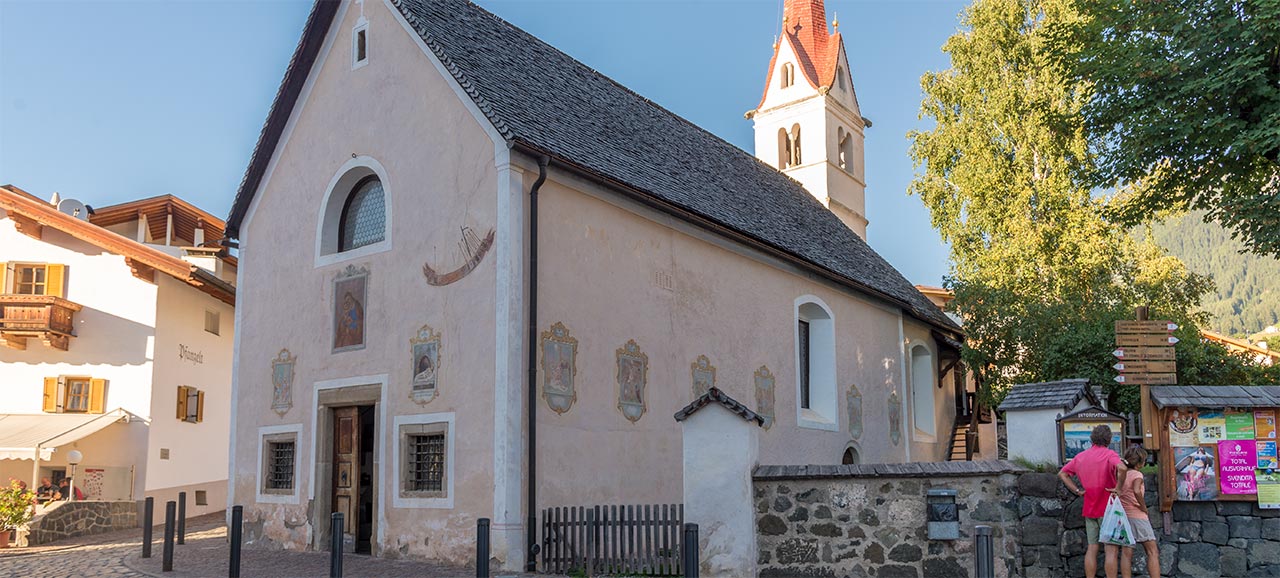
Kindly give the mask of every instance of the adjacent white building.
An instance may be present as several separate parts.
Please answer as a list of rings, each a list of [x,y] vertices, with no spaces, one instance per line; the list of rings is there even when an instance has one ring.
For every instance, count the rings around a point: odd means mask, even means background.
[[[1026,459],[1033,463],[1060,463],[1057,418],[1089,407],[1101,405],[1086,379],[1069,379],[1059,381],[1016,385],[1009,392],[998,409],[1004,413],[1009,459]]]
[[[18,478],[35,486],[43,476],[57,480],[71,473],[66,455],[74,448],[84,454],[74,480],[90,499],[135,501],[152,495],[161,503],[187,490],[190,517],[225,508],[236,263],[216,242],[222,238],[223,221],[179,199],[168,195],[93,210],[73,199],[45,201],[11,185],[0,188],[0,382],[0,479]]]

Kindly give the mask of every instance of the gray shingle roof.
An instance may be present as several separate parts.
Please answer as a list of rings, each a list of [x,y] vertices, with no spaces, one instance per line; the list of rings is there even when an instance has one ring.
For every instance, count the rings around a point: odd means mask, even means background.
[[[1087,398],[1093,403],[1098,403],[1089,387],[1088,379],[1070,379],[1057,381],[1015,385],[1008,393],[998,409],[1002,411],[1013,410],[1045,409],[1052,408],[1066,410],[1072,408],[1081,400]]]
[[[712,387],[708,391],[680,410],[673,416],[676,421],[683,421],[703,408],[713,403],[717,403],[748,421],[753,421],[758,425],[764,427],[764,417],[759,415],[749,408],[732,398],[716,387]]]
[[[1149,396],[1158,408],[1185,406],[1215,408],[1238,407],[1280,407],[1280,386],[1151,386]]]
[[[619,186],[630,188],[661,206],[685,211],[825,271],[868,294],[879,295],[902,305],[910,315],[945,330],[959,332],[959,327],[797,182],[736,147],[655,104],[560,51],[466,0],[391,0],[499,132],[513,144],[550,156],[553,160]],[[316,7],[285,81],[291,86],[282,86],[258,147],[273,146],[288,114],[306,76],[293,71],[294,64],[312,62],[303,52],[320,43],[308,40],[330,25],[314,13],[325,12],[320,3]],[[257,187],[270,153],[256,150],[227,223],[234,235]]]

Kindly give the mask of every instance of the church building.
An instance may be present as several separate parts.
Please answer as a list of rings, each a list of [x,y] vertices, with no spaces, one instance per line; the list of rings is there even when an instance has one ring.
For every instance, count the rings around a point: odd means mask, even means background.
[[[676,413],[713,389],[760,415],[759,459],[773,465],[947,460],[964,385],[957,357],[961,328],[865,243],[864,119],[859,110],[841,35],[829,31],[822,0],[786,0],[785,21],[756,111],[756,156],[711,134],[466,0],[321,0],[314,5],[226,222],[228,235],[238,240],[240,258],[229,504],[244,506],[249,547],[326,550],[331,512],[345,514],[347,549],[376,556],[428,558],[463,564],[473,557],[476,519],[492,519],[492,557],[507,570],[527,567],[544,508],[609,504],[674,504],[682,500],[682,436]]]

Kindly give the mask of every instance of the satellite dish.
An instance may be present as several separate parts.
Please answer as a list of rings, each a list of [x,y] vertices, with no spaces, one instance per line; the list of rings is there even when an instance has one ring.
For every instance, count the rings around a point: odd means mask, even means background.
[[[87,221],[89,216],[89,211],[86,205],[77,200],[68,198],[60,200],[57,204],[57,211],[67,214],[79,219]]]

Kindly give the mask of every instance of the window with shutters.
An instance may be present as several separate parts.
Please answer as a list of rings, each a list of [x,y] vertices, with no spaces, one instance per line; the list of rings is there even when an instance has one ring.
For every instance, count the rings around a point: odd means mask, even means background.
[[[262,473],[263,486],[262,490],[264,494],[292,494],[294,489],[296,469],[296,434],[277,434],[264,438]]]
[[[64,411],[82,413],[88,411],[90,390],[90,378],[84,377],[65,378],[65,388]]]
[[[398,457],[395,474],[398,478],[399,488],[396,498],[396,506],[401,507],[452,507],[452,457],[453,451],[452,414],[425,414],[414,416],[398,416],[395,426],[398,436]]]
[[[22,295],[49,295],[59,297],[63,296],[65,273],[65,266],[57,264],[19,263],[6,263],[0,276],[0,293],[6,293]]]
[[[204,392],[196,388],[188,386],[178,386],[177,397],[177,419],[190,423],[201,423],[203,419]]]
[[[106,380],[83,376],[60,376],[44,378],[43,405],[42,410],[47,413],[92,413],[99,414],[105,412]]]

